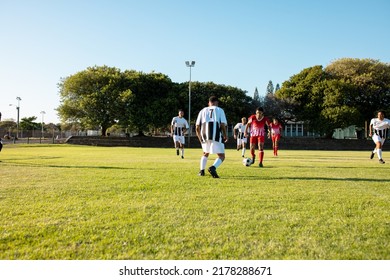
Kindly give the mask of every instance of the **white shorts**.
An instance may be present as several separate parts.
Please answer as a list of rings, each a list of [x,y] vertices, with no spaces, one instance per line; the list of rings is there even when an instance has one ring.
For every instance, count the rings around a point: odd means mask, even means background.
[[[243,139],[238,138],[237,141],[237,145],[240,146],[244,143],[246,144],[247,142],[247,138],[241,138]]]
[[[217,154],[221,154],[225,153],[225,145],[222,143],[210,140],[205,141],[207,142],[202,142],[202,148],[204,153]]]
[[[184,145],[185,143],[185,137],[183,136],[174,135],[173,138],[174,143],[178,142]]]
[[[382,145],[383,145],[386,139],[379,136],[380,135],[375,134],[372,136],[372,141],[373,139],[374,143],[380,142],[381,144]]]

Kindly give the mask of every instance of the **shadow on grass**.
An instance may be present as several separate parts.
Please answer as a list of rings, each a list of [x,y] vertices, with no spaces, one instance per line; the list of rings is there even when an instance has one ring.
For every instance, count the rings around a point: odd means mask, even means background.
[[[123,170],[127,170],[138,169],[136,168],[123,167],[111,166],[93,166],[73,165],[53,165],[43,164],[23,163],[8,163],[5,165],[10,166],[19,166],[48,168],[64,168],[83,169],[102,169]]]
[[[264,181],[273,180],[271,181],[278,180],[292,180],[297,181],[295,180],[312,181],[345,181],[364,182],[378,182],[383,183],[390,182],[390,179],[383,179],[363,178],[339,178],[319,177],[270,177],[250,176],[246,176],[245,179],[250,180],[260,180]],[[226,179],[230,179],[232,178],[226,177]]]

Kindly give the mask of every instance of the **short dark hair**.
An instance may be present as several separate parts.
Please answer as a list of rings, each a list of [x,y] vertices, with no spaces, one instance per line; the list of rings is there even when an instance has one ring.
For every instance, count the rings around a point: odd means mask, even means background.
[[[216,96],[212,96],[209,98],[209,102],[215,103],[213,102],[218,102],[218,98]]]
[[[378,110],[376,114],[381,113],[384,115],[385,115],[385,111],[383,109],[379,109],[381,110]]]
[[[259,111],[264,112],[264,109],[262,107],[258,107],[257,106],[256,111]]]

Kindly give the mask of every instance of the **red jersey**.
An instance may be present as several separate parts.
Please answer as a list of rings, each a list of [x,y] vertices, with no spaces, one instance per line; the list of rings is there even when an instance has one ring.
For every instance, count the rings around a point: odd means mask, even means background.
[[[253,115],[251,115],[248,119],[248,124],[250,125],[250,129],[251,137],[265,136],[265,123],[268,127],[270,124],[270,122],[268,118],[264,116],[259,120],[258,121],[255,114]]]
[[[280,123],[276,124],[272,123],[268,126],[270,127],[271,134],[275,135],[279,135],[281,134],[282,126]]]

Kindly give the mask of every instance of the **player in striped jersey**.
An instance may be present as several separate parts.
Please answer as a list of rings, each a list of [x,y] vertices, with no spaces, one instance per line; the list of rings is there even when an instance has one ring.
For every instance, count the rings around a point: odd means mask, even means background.
[[[270,126],[270,122],[268,118],[263,115],[264,110],[261,106],[256,109],[256,114],[252,115],[248,118],[248,124],[245,133],[246,138],[249,133],[249,129],[251,134],[250,137],[250,149],[252,157],[252,165],[255,161],[255,146],[258,145],[259,153],[259,167],[263,167],[264,148],[265,136],[265,124],[268,128]]]
[[[381,110],[377,112],[377,118],[373,118],[370,123],[369,130],[369,135],[373,140],[376,146],[374,150],[372,152],[370,157],[372,160],[376,152],[379,160],[379,163],[384,164],[385,162],[382,158],[382,148],[387,136],[388,130],[390,127],[390,120],[385,118],[385,116],[384,111]]]
[[[171,122],[171,134],[173,137],[174,144],[176,149],[176,153],[179,157],[179,148],[181,151],[181,157],[183,160],[184,156],[184,149],[185,139],[184,135],[187,130],[189,127],[188,123],[184,117],[184,111],[181,109],[179,109],[178,116],[174,117]]]
[[[242,148],[242,157],[245,157],[245,153],[246,149],[247,138],[245,137],[244,136],[246,128],[247,119],[244,116],[241,120],[242,122],[235,125],[233,129],[234,129],[234,137],[237,141],[237,151]]]
[[[196,122],[196,134],[201,144],[203,152],[200,162],[200,169],[199,176],[204,176],[209,154],[217,154],[218,158],[214,161],[213,165],[208,168],[208,172],[211,174],[213,178],[219,178],[216,169],[221,165],[225,158],[225,148],[224,143],[228,141],[226,128],[227,124],[227,119],[224,110],[218,106],[218,101],[217,97],[213,96],[209,98],[208,107],[203,108],[199,113]]]

